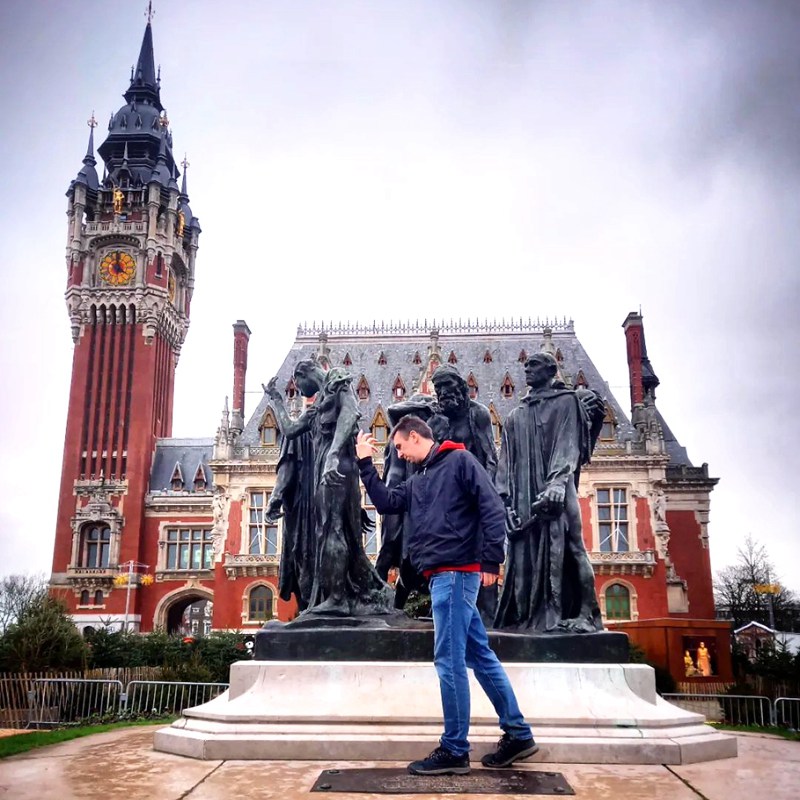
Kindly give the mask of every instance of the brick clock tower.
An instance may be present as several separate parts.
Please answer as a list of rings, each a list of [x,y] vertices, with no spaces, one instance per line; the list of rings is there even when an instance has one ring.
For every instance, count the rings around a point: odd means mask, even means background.
[[[119,578],[143,559],[144,503],[157,438],[171,436],[175,369],[188,328],[200,227],[188,204],[185,158],[180,173],[173,154],[173,139],[160,95],[160,70],[156,73],[151,23],[148,19],[139,55],[121,108],[111,115],[106,139],[97,149],[105,164],[100,180],[94,153],[94,114],[91,119],[88,149],[82,167],[68,189],[66,268],[66,300],[74,344],[74,351],[51,584],[65,596],[72,613],[94,611],[102,620],[138,622],[136,595]]]

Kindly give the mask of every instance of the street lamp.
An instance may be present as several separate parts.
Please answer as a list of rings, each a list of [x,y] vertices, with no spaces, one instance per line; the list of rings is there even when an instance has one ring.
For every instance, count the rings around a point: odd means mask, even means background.
[[[123,631],[127,632],[128,628],[130,604],[131,592],[131,588],[135,571],[140,569],[144,570],[148,569],[148,565],[132,560],[131,560],[120,565],[120,568],[127,567],[127,574],[120,573],[114,581],[120,585],[123,583],[127,584],[125,610],[123,626]]]
[[[781,590],[780,584],[774,583],[766,583],[764,584],[754,584],[753,587],[754,592],[759,595],[767,595],[768,599],[769,626],[774,632],[775,628],[774,611],[773,600],[773,596],[779,594]]]

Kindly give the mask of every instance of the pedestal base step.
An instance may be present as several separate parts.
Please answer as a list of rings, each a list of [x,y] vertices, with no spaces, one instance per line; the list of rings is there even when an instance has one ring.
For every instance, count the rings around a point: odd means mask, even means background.
[[[155,734],[155,749],[201,759],[235,759],[393,761],[418,759],[437,745],[442,728],[438,680],[433,664],[372,662],[240,662],[232,666],[230,690],[210,702],[184,712],[182,719]],[[671,705],[656,695],[654,673],[647,665],[551,664],[515,664],[505,665],[521,707],[531,725],[540,750],[530,762],[636,764],[683,764],[736,756],[736,739],[705,725],[703,716]],[[472,707],[470,737],[473,761],[493,750],[500,735],[495,712],[475,680],[471,678]]]

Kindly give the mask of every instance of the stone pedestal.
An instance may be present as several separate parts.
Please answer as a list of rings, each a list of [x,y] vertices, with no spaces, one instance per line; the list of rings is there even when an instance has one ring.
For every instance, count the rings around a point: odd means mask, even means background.
[[[441,732],[441,708],[437,676],[432,663],[364,661],[256,661],[233,664],[230,690],[208,703],[185,711],[182,719],[155,734],[155,749],[200,759],[385,760],[414,760],[435,747]],[[640,664],[576,664],[506,663],[505,667],[541,750],[532,760],[558,763],[683,764],[736,756],[736,740],[704,724],[704,716],[675,707],[656,695],[653,669]],[[472,678],[472,722],[470,735],[473,761],[493,749],[500,734],[495,713],[476,681]]]

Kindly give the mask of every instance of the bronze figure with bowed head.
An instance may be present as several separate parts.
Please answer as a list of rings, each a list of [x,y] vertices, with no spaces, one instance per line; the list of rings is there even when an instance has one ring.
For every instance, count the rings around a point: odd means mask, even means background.
[[[596,593],[593,571],[583,541],[577,491],[580,467],[588,462],[602,424],[604,402],[594,391],[569,389],[557,380],[557,362],[549,353],[538,353],[525,360],[525,375],[529,391],[507,417],[503,431],[496,485],[507,506],[508,550],[505,579],[495,622],[497,628],[531,632],[591,632],[603,629]]]
[[[362,527],[370,521],[362,514],[358,470],[355,457],[355,437],[360,416],[350,374],[338,367],[326,371],[314,360],[301,360],[294,368],[294,378],[301,395],[315,400],[297,420],[291,420],[273,377],[267,388],[280,432],[288,442],[305,437],[294,456],[283,458],[285,474],[279,469],[277,486],[266,511],[273,520],[283,504],[286,511],[284,550],[287,581],[294,581],[297,586],[310,582],[307,599],[298,596],[306,605],[305,613],[356,616],[392,613],[392,590],[378,575],[365,553],[362,541]],[[291,496],[293,505],[286,506]]]

